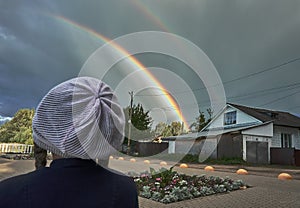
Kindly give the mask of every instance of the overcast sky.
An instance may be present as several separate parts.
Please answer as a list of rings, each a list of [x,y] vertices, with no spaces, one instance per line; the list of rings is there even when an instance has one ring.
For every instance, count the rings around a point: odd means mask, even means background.
[[[60,16],[100,33],[111,40],[130,33],[145,31],[160,31],[169,32],[181,36],[197,45],[208,56],[215,66],[224,85],[227,101],[239,104],[256,107],[287,111],[300,114],[300,47],[300,0],[294,0],[193,0],[187,1],[173,0],[48,0],[41,1],[37,0],[0,0],[0,116],[12,116],[19,108],[35,108],[44,94],[55,85],[67,79],[77,76],[88,57],[98,48],[105,43],[88,33],[77,29],[54,17]],[[196,78],[189,68],[174,58],[156,54],[141,54],[136,56],[146,67],[158,67],[167,69],[175,73],[188,84],[197,100],[197,105],[181,104],[185,111],[190,110],[192,114],[187,113],[187,120],[192,121],[196,115],[199,107],[204,111],[210,103],[201,81],[204,77]],[[183,88],[168,83],[168,77],[160,77],[160,81],[165,84],[173,96],[183,97],[187,94]],[[116,80],[122,81],[122,77],[114,77],[113,69],[107,76],[107,80],[114,88]],[[124,105],[129,104],[129,95],[123,96],[120,102]],[[140,92],[140,96],[136,95],[136,100],[142,102],[142,96],[150,92]],[[145,106],[149,99],[144,98]]]

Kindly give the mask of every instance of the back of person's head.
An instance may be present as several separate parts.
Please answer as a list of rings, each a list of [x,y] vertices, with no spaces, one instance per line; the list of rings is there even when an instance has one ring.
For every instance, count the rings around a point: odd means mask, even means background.
[[[120,148],[123,141],[123,136],[125,121],[123,110],[119,104],[115,95],[110,87],[103,82],[97,79],[89,77],[78,77],[62,83],[56,86],[48,92],[37,107],[33,120],[33,138],[35,143],[41,148],[49,151],[58,156],[66,158],[74,158],[107,160],[112,153]]]
[[[37,145],[34,142],[33,153],[34,151],[35,164],[35,168],[38,169],[45,167],[47,163],[47,150],[45,150],[41,148]]]

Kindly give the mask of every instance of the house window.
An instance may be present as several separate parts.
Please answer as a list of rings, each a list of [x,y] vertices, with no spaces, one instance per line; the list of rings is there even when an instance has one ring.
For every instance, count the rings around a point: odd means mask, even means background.
[[[236,111],[231,111],[233,112],[228,112],[224,114],[224,125],[236,124]]]
[[[292,148],[292,135],[290,134],[282,133],[281,136],[281,144],[282,148]]]

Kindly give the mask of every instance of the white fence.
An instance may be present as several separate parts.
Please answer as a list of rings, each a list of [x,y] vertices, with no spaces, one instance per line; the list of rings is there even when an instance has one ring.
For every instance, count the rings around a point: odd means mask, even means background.
[[[29,145],[13,143],[0,143],[0,153],[27,153],[25,154],[29,153],[33,153],[33,146],[35,145]]]

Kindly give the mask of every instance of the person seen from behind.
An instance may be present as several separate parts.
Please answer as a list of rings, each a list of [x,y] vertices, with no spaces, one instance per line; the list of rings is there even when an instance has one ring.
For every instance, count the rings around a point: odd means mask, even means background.
[[[109,156],[119,149],[124,139],[123,135],[125,122],[123,110],[119,104],[115,95],[109,86],[100,80],[89,77],[79,77],[64,82],[51,89],[40,102],[35,113],[32,126],[37,170],[26,174],[9,178],[0,182],[0,201],[1,207],[26,208],[58,208],[62,207],[87,208],[101,207],[106,208],[133,208],[138,207],[138,200],[136,187],[133,179],[126,176],[121,173],[111,170],[107,167]],[[45,167],[47,151],[53,154],[53,160],[49,167]]]

